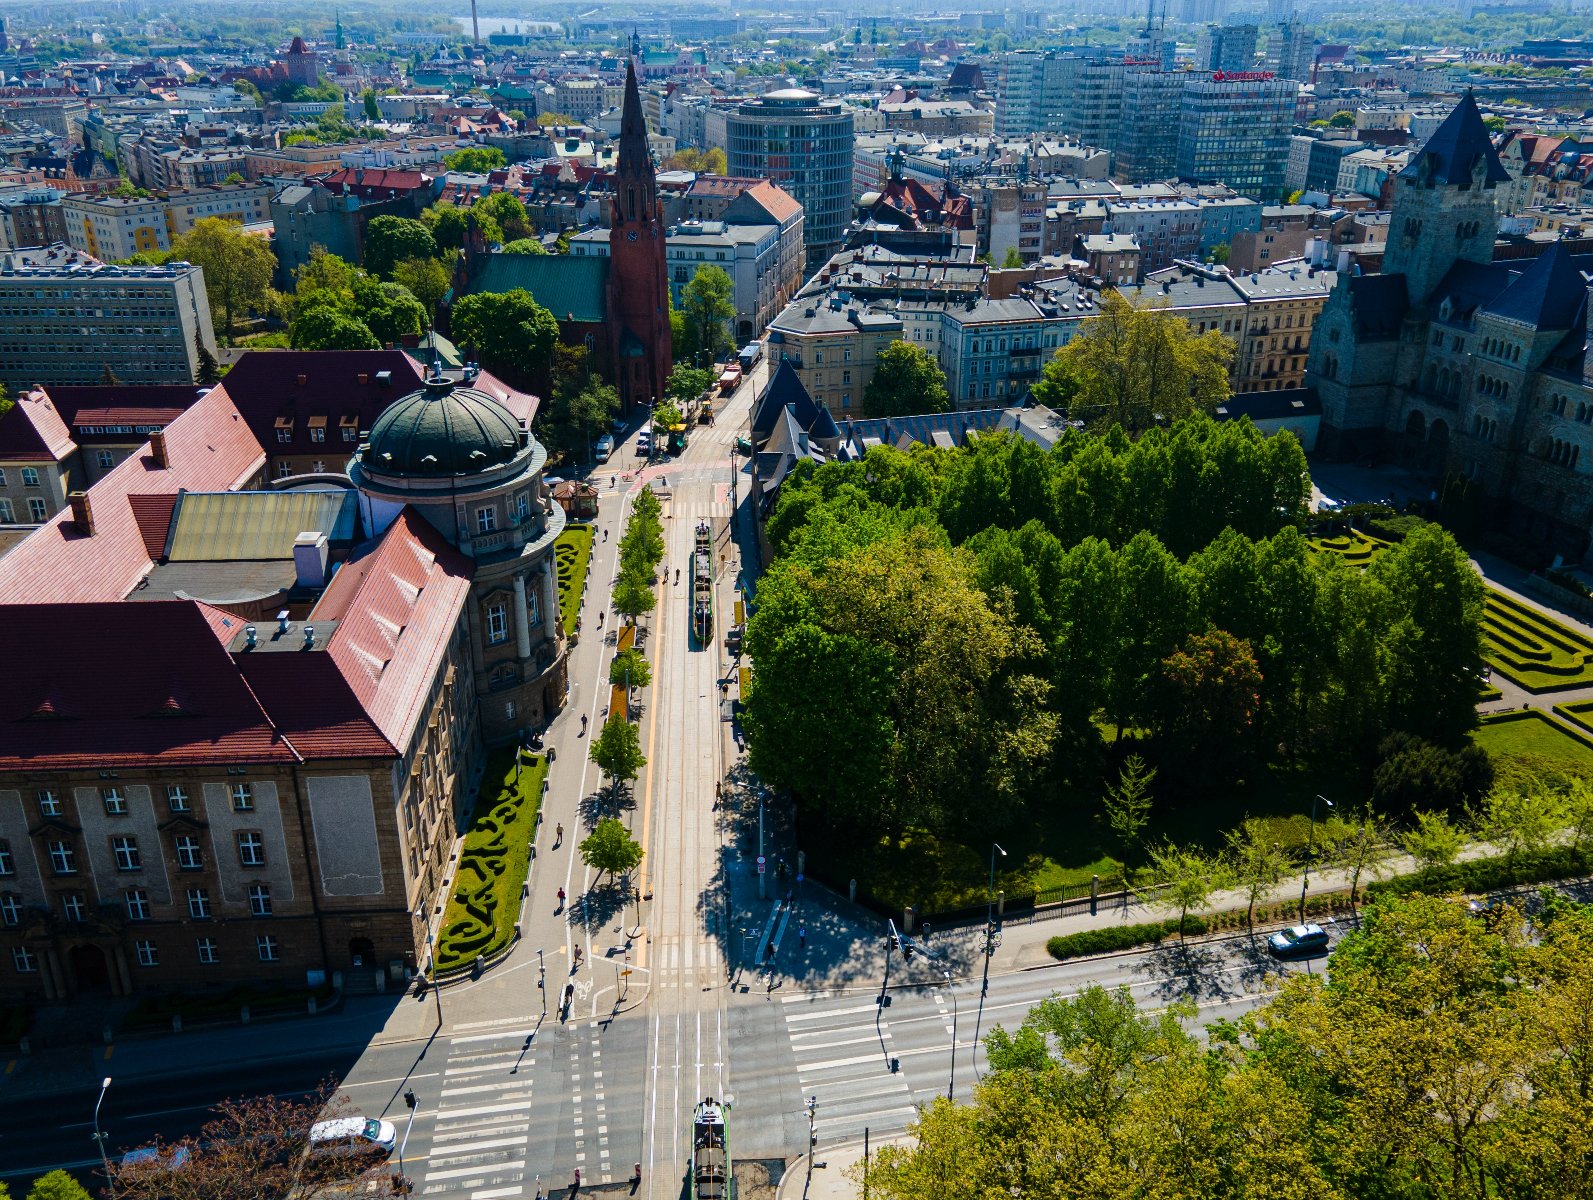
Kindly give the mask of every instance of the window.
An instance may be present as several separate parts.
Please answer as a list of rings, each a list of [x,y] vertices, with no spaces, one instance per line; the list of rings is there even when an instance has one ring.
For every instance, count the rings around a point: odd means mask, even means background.
[[[284,444],[290,444],[293,439],[293,434],[291,426],[286,428],[279,427],[276,431],[277,441]]]
[[[274,962],[279,960],[279,946],[278,941],[273,935],[260,935],[256,938],[258,958],[263,962]]]
[[[75,852],[73,848],[68,842],[58,840],[49,842],[49,854],[53,873],[57,875],[76,875]]]
[[[167,792],[168,808],[171,813],[184,813],[189,811],[189,797],[185,785],[167,785]]]
[[[500,603],[487,606],[487,615],[488,640],[490,644],[497,644],[507,641],[509,635],[508,631],[507,610],[506,605]]]
[[[33,973],[38,971],[37,959],[33,952],[25,947],[14,947],[13,952],[14,966],[18,973]]]
[[[529,514],[529,493],[521,492],[514,498],[514,514],[517,522],[523,522]]]
[[[10,500],[5,498],[0,498],[0,523],[9,524],[14,523],[14,511]]]
[[[144,940],[139,940],[135,944],[138,965],[142,967],[154,967],[159,965],[158,949],[154,941]]]
[[[277,470],[277,478],[286,478],[294,474],[294,469],[291,463],[286,461],[278,463]]]
[[[272,915],[272,906],[269,888],[263,884],[251,884],[248,889],[248,897],[251,916],[264,917]]]
[[[86,916],[86,907],[81,893],[67,893],[62,898],[63,911],[67,921],[71,923],[82,923]]]
[[[59,817],[61,813],[60,801],[53,790],[38,790],[35,795],[42,817]]]
[[[40,524],[48,519],[47,505],[43,499],[36,497],[28,499],[30,518],[31,523]]]
[[[256,831],[244,831],[236,835],[241,866],[257,867],[266,865],[262,833]]]
[[[493,531],[496,527],[496,509],[491,506],[483,506],[476,509],[477,533],[487,533]]]
[[[110,839],[117,871],[137,871],[141,869],[141,856],[135,838],[130,836],[118,836]]]
[[[253,811],[252,786],[246,783],[236,783],[231,785],[230,792],[234,810],[240,812]]]
[[[207,937],[197,939],[196,944],[199,962],[203,964],[213,965],[219,962],[219,955],[216,940]]]
[[[103,470],[108,470],[114,466],[114,455],[112,451],[106,450],[99,450],[96,455],[96,459],[98,467]]]
[[[203,866],[202,854],[198,840],[194,836],[182,835],[173,839],[180,869],[185,870],[200,870]]]
[[[125,903],[128,919],[132,921],[145,921],[150,919],[150,906],[147,892],[140,889],[133,889],[125,892]]]
[[[25,467],[21,472],[23,485],[27,487],[34,488],[40,486],[39,474],[37,468]]]
[[[107,815],[126,815],[128,810],[125,796],[119,787],[102,788],[102,797]]]
[[[9,876],[15,873],[14,860],[9,841],[4,839],[0,839],[0,876]]]
[[[311,441],[315,443],[324,443],[326,431],[324,427],[312,426],[310,430]]]
[[[20,924],[21,916],[21,906],[20,897],[12,893],[0,893],[0,925],[13,926]]]
[[[211,907],[207,888],[187,888],[186,896],[190,917],[197,920],[209,919],[211,915]]]

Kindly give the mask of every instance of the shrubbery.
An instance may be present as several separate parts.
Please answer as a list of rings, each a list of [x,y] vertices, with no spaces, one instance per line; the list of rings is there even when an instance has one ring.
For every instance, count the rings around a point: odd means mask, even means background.
[[[1165,920],[1140,924],[1104,927],[1050,938],[1046,948],[1053,958],[1060,959],[1110,953],[1158,943],[1177,934],[1179,922],[1175,917]],[[1197,936],[1206,932],[1207,924],[1200,916],[1190,915],[1184,918],[1184,936]]]

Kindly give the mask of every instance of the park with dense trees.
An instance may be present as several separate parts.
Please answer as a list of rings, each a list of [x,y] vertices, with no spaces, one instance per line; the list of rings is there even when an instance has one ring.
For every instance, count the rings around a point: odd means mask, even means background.
[[[1380,787],[1385,818],[1412,820],[1422,777],[1446,776],[1455,786],[1420,803],[1458,815],[1492,783],[1468,749],[1482,672],[1482,582],[1455,541],[1437,525],[1421,524],[1364,568],[1312,548],[1305,533],[1311,482],[1297,440],[1196,414],[1131,439],[1120,430],[1067,432],[1049,452],[1016,435],[992,433],[961,449],[873,447],[861,461],[797,465],[766,522],[774,560],[762,580],[745,642],[757,668],[744,705],[753,768],[796,801],[817,873],[875,881],[894,874],[893,900],[931,905],[983,898],[983,860],[992,839],[1027,849],[1013,865],[1012,887],[1050,864],[1084,866],[1098,859],[1147,866],[1150,845],[1172,835],[1216,847],[1246,815],[1298,815],[1300,796],[1329,787],[1356,804]],[[1133,843],[1113,832],[1106,804],[1131,756],[1152,776]]]

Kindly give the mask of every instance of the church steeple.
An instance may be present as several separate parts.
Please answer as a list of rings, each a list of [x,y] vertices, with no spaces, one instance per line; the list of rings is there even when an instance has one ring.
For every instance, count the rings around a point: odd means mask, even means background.
[[[612,199],[608,291],[610,322],[618,334],[617,381],[627,406],[654,401],[665,393],[671,358],[663,217],[634,62],[628,64]]]
[[[641,102],[633,61],[628,63],[618,149],[617,173],[622,179],[652,177],[654,172],[650,154],[645,117]]]

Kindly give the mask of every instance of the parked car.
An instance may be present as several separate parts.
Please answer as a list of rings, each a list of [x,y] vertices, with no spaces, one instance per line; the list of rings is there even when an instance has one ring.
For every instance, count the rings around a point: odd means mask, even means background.
[[[641,456],[649,456],[651,449],[651,437],[648,432],[644,431],[638,435],[635,448],[636,455]]]
[[[596,457],[598,462],[606,462],[611,456],[615,448],[615,439],[610,435],[605,433],[598,438],[594,448]]]
[[[1326,951],[1329,946],[1329,937],[1323,928],[1315,924],[1304,924],[1288,928],[1270,936],[1267,943],[1271,952],[1275,957],[1306,957]]]
[[[734,626],[726,633],[726,647],[728,654],[739,655],[742,649],[743,633],[741,626]]]
[[[384,1157],[392,1152],[397,1142],[396,1128],[391,1122],[359,1116],[352,1116],[319,1122],[311,1127],[309,1143],[311,1154],[356,1157]]]

